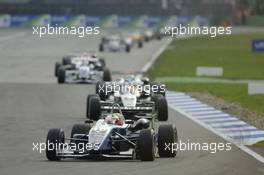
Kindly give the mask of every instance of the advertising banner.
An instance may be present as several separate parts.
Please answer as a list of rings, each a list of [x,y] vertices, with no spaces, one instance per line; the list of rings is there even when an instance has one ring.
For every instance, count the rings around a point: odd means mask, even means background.
[[[179,24],[189,24],[197,26],[203,26],[208,24],[208,19],[203,17],[198,16],[194,17],[172,16],[149,16],[145,15],[137,16],[120,16],[116,15],[98,16],[88,16],[80,14],[81,15],[52,15],[48,14],[38,15],[18,15],[0,14],[0,27],[21,27],[44,26],[48,25],[55,26],[93,26],[91,27],[97,26],[103,28],[115,28],[119,27],[134,28],[158,27],[169,26],[176,26]]]

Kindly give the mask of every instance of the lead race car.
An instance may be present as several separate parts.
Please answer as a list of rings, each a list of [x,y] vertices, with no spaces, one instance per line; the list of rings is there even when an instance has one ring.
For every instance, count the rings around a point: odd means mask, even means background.
[[[125,157],[134,159],[138,159],[142,161],[153,161],[159,154],[159,157],[176,157],[177,150],[173,146],[178,140],[177,130],[175,125],[159,125],[157,133],[155,130],[155,125],[154,116],[148,119],[144,118],[140,118],[135,121],[125,119],[120,108],[118,113],[114,113],[114,106],[118,107],[120,105],[114,104],[111,112],[97,117],[99,118],[94,124],[91,120],[83,124],[75,124],[72,129],[70,138],[66,138],[63,130],[59,128],[50,129],[47,135],[46,144],[46,156],[48,160],[57,161],[67,158],[98,158],[115,156],[117,158]]]
[[[105,66],[105,60],[101,58],[98,58],[96,54],[79,54],[68,56],[62,59],[62,63],[58,62],[55,65],[55,76],[57,77],[58,83],[95,83],[99,81],[111,81],[111,72]]]
[[[112,104],[117,103],[119,104],[124,114],[132,120],[136,115],[146,115],[156,112],[158,121],[166,121],[168,118],[168,106],[167,101],[165,97],[165,91],[166,93],[165,85],[161,85],[157,83],[150,82],[148,78],[139,74],[140,75],[130,75],[124,78],[120,78],[113,82],[101,82],[97,83],[96,90],[96,95],[88,95],[87,100],[87,107],[86,114],[87,118],[94,119],[94,115],[95,116],[111,109]]]

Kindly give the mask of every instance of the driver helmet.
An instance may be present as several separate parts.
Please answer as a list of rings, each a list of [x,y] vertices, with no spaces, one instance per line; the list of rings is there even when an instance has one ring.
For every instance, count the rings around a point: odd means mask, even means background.
[[[97,58],[97,55],[98,54],[94,53],[90,56],[93,58]]]
[[[124,124],[124,116],[121,114],[117,113],[113,113],[111,114],[110,114],[105,117],[105,121],[107,124],[120,125],[120,126]]]

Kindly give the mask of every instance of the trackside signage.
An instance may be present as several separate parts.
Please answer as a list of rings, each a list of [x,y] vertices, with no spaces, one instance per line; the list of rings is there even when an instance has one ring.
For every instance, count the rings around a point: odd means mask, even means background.
[[[253,40],[252,43],[252,51],[257,52],[264,52],[264,39],[260,40]]]

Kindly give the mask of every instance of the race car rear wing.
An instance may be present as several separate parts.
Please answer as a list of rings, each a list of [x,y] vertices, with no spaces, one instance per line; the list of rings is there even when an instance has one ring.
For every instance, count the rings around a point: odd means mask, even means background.
[[[123,105],[117,106],[113,106],[113,105],[115,102],[111,100],[112,101],[108,100],[110,101],[100,101],[101,105],[101,109],[109,110],[113,109],[130,110],[140,110],[144,111],[149,112],[155,111],[155,103],[151,101],[141,103],[137,103],[137,105],[135,107],[131,106],[121,106]]]

